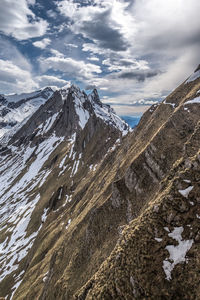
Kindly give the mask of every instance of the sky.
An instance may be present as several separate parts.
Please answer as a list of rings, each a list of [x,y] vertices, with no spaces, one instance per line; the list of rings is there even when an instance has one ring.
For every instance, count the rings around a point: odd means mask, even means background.
[[[76,84],[87,91],[97,88],[103,101],[112,105],[119,114],[140,114],[150,105],[161,100],[188,77],[195,69],[200,62],[199,54],[200,46],[200,20],[199,16],[200,6],[200,0],[71,0],[0,0],[0,94],[20,93],[32,91],[47,86],[66,87],[72,83]]]

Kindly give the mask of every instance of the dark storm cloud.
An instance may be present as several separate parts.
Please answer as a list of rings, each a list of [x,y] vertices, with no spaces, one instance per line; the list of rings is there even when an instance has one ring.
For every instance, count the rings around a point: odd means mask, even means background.
[[[148,71],[135,70],[137,71],[129,71],[123,72],[119,74],[118,73],[118,78],[125,79],[134,79],[140,82],[141,80],[141,82],[145,81],[146,77],[147,78],[153,77],[159,74],[161,72],[156,71],[152,71],[146,70]]]
[[[129,46],[127,42],[124,40],[123,36],[120,32],[120,31],[116,29],[111,27],[109,23],[110,17],[110,10],[105,11],[107,12],[100,13],[96,13],[91,21],[83,21],[80,28],[80,32],[84,33],[89,39],[93,40],[98,41],[98,44],[101,48],[110,49],[114,51],[123,51],[127,50]]]
[[[112,55],[110,55],[109,60],[105,61],[104,60],[105,64],[112,65],[125,66],[123,67],[137,66],[137,62],[131,59],[128,59],[124,58],[121,56],[115,53],[112,53]]]
[[[128,3],[128,5],[126,9],[128,11],[132,8],[135,2],[135,0],[124,0],[125,3]]]
[[[134,62],[126,59],[121,59],[119,62],[120,66],[124,66],[128,67],[129,66],[134,65]]]
[[[85,90],[92,90],[98,88],[94,85],[87,85],[85,88]]]

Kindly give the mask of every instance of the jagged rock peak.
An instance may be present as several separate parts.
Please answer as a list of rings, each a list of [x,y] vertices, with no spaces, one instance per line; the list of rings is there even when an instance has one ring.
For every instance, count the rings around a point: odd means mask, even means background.
[[[92,92],[92,93],[88,95],[90,96],[88,96],[90,100],[100,105],[102,105],[102,101],[101,103],[96,87]]]
[[[93,90],[91,94],[87,95],[85,91],[81,91],[79,87],[73,84],[66,89],[62,89],[58,92],[61,96],[63,101],[65,101],[69,111],[73,111],[78,116],[79,120],[79,126],[83,129],[85,126],[91,115],[95,115],[98,118],[103,120],[107,124],[114,127],[122,132],[123,135],[127,134],[130,128],[120,117],[116,115],[115,111],[109,106],[111,105],[103,104],[100,100],[100,98],[96,89]]]
[[[0,137],[2,136],[0,143],[5,145],[12,137],[12,142],[18,140],[22,141],[24,139],[29,140],[34,136],[38,138],[42,133],[42,136],[51,134],[54,132],[59,136],[69,136],[78,130],[78,131],[83,130],[89,121],[91,127],[91,119],[100,120],[97,122],[102,122],[106,125],[111,127],[120,132],[124,135],[128,133],[129,127],[114,111],[110,106],[102,103],[99,98],[97,90],[94,90],[89,96],[74,84],[67,88],[58,89],[54,91],[49,87],[43,89],[29,94],[15,95],[15,102],[8,102],[6,105],[3,97],[2,98],[2,104],[0,107]]]

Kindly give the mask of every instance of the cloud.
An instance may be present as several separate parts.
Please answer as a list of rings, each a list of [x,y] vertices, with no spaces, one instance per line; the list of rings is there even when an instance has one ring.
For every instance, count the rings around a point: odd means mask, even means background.
[[[90,57],[86,58],[91,61],[99,61],[99,58],[95,56]]]
[[[39,48],[44,49],[51,43],[51,40],[49,38],[46,38],[42,39],[43,40],[33,42],[33,44],[34,46]]]
[[[147,71],[143,70],[128,70],[130,71],[121,72],[113,75],[115,78],[115,76],[122,79],[126,79],[131,80],[129,79],[134,79],[140,82],[140,81],[144,82],[143,81],[148,78],[157,76],[160,72],[151,70]]]
[[[144,60],[138,60],[130,58],[129,59],[128,54],[126,58],[120,54],[116,53],[111,53],[108,58],[102,61],[102,64],[108,66],[108,70],[112,72],[113,71],[120,71],[124,70],[130,71],[130,67],[133,70],[149,70],[148,62]]]
[[[0,15],[0,29],[12,42],[14,37],[19,40],[33,37],[42,37],[34,42],[32,47],[39,47],[46,50],[42,53],[42,57],[37,58],[38,52],[31,49],[32,41],[23,42],[14,41],[15,45],[0,39],[0,56],[2,60],[7,62],[7,67],[3,84],[1,80],[1,88],[5,88],[7,79],[7,89],[24,88],[22,73],[27,83],[27,87],[45,85],[62,85],[66,81],[72,79],[89,88],[96,87],[101,90],[101,94],[114,103],[122,103],[144,105],[149,101],[160,100],[165,95],[169,93],[191,73],[192,73],[199,63],[200,35],[199,36],[200,21],[199,14],[200,4],[199,0],[89,0],[67,0],[53,1],[53,5],[39,5],[39,1],[31,0],[2,0]],[[50,44],[44,34],[48,28],[48,23],[36,15],[51,17],[51,29],[48,33],[51,39],[51,46],[55,49],[48,49]],[[17,76],[16,67],[19,72],[19,85],[17,86],[16,79],[8,70],[8,61],[10,67]],[[40,63],[40,70],[36,64],[31,65],[31,60]],[[20,54],[18,49],[22,49],[25,55]],[[54,76],[59,75],[57,83]]]
[[[43,87],[50,86],[62,87],[68,85],[70,82],[60,78],[53,76],[45,75],[41,75],[43,76],[37,76],[35,79],[38,83],[41,88]]]
[[[123,116],[128,116],[126,115],[133,116],[140,116],[151,106],[147,105],[127,105],[118,105],[112,104],[112,109],[113,107],[115,111],[118,115]]]
[[[96,89],[96,86],[94,85],[87,85],[85,88],[85,90],[91,90]]]
[[[41,76],[34,75],[31,71],[21,68],[15,64],[10,60],[4,60],[0,59],[0,85],[1,87],[0,94],[15,93],[29,92],[36,89],[41,88],[48,86],[53,86],[57,88],[58,88],[69,85],[70,82],[64,79],[50,75],[39,75]]]
[[[127,50],[129,44],[127,39],[125,39],[125,33],[120,22],[120,19],[115,18],[116,14],[112,12],[116,9],[119,15],[122,8],[126,6],[120,1],[94,1],[92,5],[81,6],[80,3],[75,2],[71,0],[64,0],[56,3],[61,14],[67,17],[71,20],[71,24],[70,28],[74,33],[79,34],[81,33],[84,37],[89,39],[96,43],[99,48],[109,49],[115,51],[123,51]],[[122,21],[122,14],[120,16]]]
[[[40,36],[44,35],[47,29],[48,25],[47,21],[40,18],[36,17],[32,10],[28,6],[27,0],[21,0],[17,1],[13,0],[1,0],[0,21],[0,31],[4,33],[5,35],[12,36],[18,40],[22,40]],[[34,5],[35,2],[31,0],[28,4]]]
[[[111,25],[109,23],[111,11],[109,10],[106,11],[101,13],[96,13],[91,20],[87,21],[82,21],[80,25],[78,27],[76,23],[76,30],[79,30],[83,35],[91,40],[92,40],[97,42],[99,47],[101,48],[110,49],[114,51],[125,51],[128,47],[128,42],[124,39],[122,34],[121,34],[119,29],[115,28]]]
[[[55,19],[57,16],[57,14],[54,10],[50,9],[51,10],[47,10],[47,12],[46,12],[48,17],[53,18],[51,19]]]
[[[27,0],[28,5],[33,6],[35,5],[36,1],[37,0]]]
[[[168,0],[169,1],[159,0],[135,0],[134,6],[132,8],[132,13],[134,14],[135,22],[137,25],[138,30],[135,37],[136,49],[148,54],[155,50],[164,54],[165,53],[171,55],[170,50],[174,53],[182,47],[200,42],[199,31],[200,21],[198,17],[198,12],[200,8],[200,2],[197,0],[186,1],[182,0],[178,1]],[[139,44],[136,40],[139,36]]]
[[[109,8],[111,12],[109,18],[112,25],[114,20],[120,24],[120,32],[123,36],[123,39],[129,42],[128,49],[120,52],[112,50],[107,50],[94,40],[89,43],[84,43],[82,50],[90,52],[94,54],[98,53],[105,57],[102,63],[110,74],[105,74],[104,80],[98,79],[94,81],[98,88],[106,87],[110,91],[115,94],[114,101],[122,101],[126,103],[131,103],[134,99],[139,102],[142,99],[146,100],[153,98],[158,100],[170,92],[186,79],[199,63],[200,34],[199,36],[200,20],[198,14],[200,7],[200,2],[197,0],[175,1],[171,0],[167,1],[161,0],[136,0],[134,1],[124,1],[128,6],[121,6],[122,12],[118,12],[117,5]],[[127,25],[125,22],[125,14],[127,17]]]
[[[35,89],[33,88],[38,88],[38,86],[32,78],[30,72],[22,69],[9,60],[4,60],[0,59],[0,77],[1,93],[21,92],[29,90],[29,91]]]
[[[95,43],[83,43],[82,46],[82,51],[86,52],[90,52],[94,54],[107,55],[110,53],[109,49],[102,49],[98,47]]]
[[[56,55],[45,58],[40,58],[40,64],[43,71],[46,71],[51,69],[56,71],[60,71],[65,74],[74,78],[77,80],[89,80],[87,79],[92,78],[96,75],[94,74],[99,74],[102,72],[100,66],[94,64],[88,63],[86,63],[82,60],[76,60],[72,58],[68,57],[64,57],[64,55],[58,51],[56,50],[52,50],[52,52]]]
[[[137,26],[137,30],[132,38],[132,46],[128,51],[137,59],[142,56],[148,61],[150,69],[154,70],[157,69],[162,70],[158,76],[151,78],[139,88],[143,90],[145,97],[149,94],[157,94],[161,96],[170,92],[180,84],[195,68],[199,61],[200,35],[199,36],[200,20],[198,14],[200,7],[200,3],[198,0],[184,1],[182,0],[178,1],[168,0],[170,1],[158,0],[135,0],[134,5],[132,5],[130,12],[134,18],[133,26]]]
[[[60,58],[64,58],[64,54],[55,49],[50,49],[50,51],[55,57]]]
[[[66,42],[65,45],[67,48],[78,48],[78,45],[70,43],[67,44]]]
[[[8,40],[8,38],[0,37],[0,56],[2,60],[11,60],[12,58],[12,63],[24,70],[31,71],[32,67],[28,59],[22,55],[15,45]]]
[[[57,6],[59,11],[61,11],[59,12],[67,17],[72,18],[73,18],[73,17],[76,13],[79,6],[80,8],[80,4],[78,3],[76,3],[72,0],[63,0],[65,1],[61,1],[57,2]]]

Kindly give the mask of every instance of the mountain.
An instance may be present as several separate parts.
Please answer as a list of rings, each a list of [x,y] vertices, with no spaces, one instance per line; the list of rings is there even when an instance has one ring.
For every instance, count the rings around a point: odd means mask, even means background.
[[[78,199],[87,189],[90,181],[94,180],[95,173],[104,158],[118,146],[123,136],[128,133],[129,128],[127,124],[119,118],[109,106],[101,103],[96,89],[88,96],[77,87],[72,86],[66,90],[62,89],[54,92],[44,101],[36,92],[33,101],[43,105],[32,115],[32,106],[30,111],[28,120],[19,124],[19,129],[8,136],[3,136],[0,142],[1,146],[0,153],[0,172],[1,178],[0,187],[1,191],[0,206],[0,262],[1,266],[0,275],[0,292],[11,297],[24,275],[24,269],[28,267],[31,253],[38,234],[42,233],[42,229],[46,219],[58,218],[61,210],[67,212],[67,218],[62,216],[63,228],[67,228],[70,218],[69,207],[73,206]],[[18,100],[15,105],[23,111],[23,100]],[[25,103],[33,100],[29,98]]]
[[[87,283],[76,295],[76,299],[199,299],[200,295],[199,282],[200,254],[200,211],[199,207],[200,195],[200,114],[200,73],[198,68],[191,76],[160,104],[152,106],[144,115],[138,127],[126,141],[130,145],[125,160],[122,161],[120,174],[115,181],[110,199],[117,199],[119,210],[126,205],[126,212],[127,222],[120,231],[114,249],[98,270]]]
[[[0,137],[6,135],[8,140],[10,135],[17,131],[35,111],[51,97],[54,91],[49,87],[45,88],[45,89],[30,93],[24,93],[19,95],[17,94],[9,95],[5,95],[1,94],[0,97]]]
[[[101,103],[96,89],[88,96],[73,85],[67,90],[56,91],[27,121],[10,139],[7,144],[2,142],[0,168],[2,193],[0,203],[0,262],[2,267],[0,273],[0,296],[19,300],[24,299],[148,299],[199,299],[200,237],[199,227],[200,213],[199,209],[200,189],[200,151],[199,147],[200,129],[200,74],[198,69],[161,103],[152,106],[142,117],[137,127],[129,133],[127,125],[118,118],[110,107]]]

